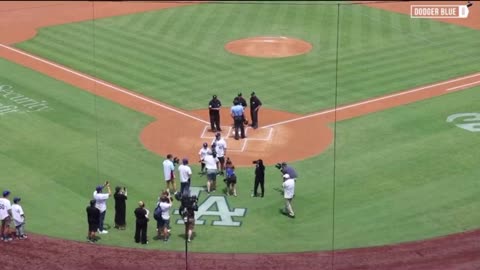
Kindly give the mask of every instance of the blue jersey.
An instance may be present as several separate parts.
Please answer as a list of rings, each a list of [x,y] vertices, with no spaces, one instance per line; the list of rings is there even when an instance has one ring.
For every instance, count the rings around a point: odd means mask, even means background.
[[[244,110],[244,108],[240,105],[236,105],[231,107],[231,112],[234,117],[237,116],[243,116]]]

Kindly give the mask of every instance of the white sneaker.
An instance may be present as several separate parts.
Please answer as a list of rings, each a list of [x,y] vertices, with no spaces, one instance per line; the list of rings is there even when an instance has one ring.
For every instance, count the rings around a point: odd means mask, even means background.
[[[104,230],[99,232],[101,234],[108,234],[108,231]]]

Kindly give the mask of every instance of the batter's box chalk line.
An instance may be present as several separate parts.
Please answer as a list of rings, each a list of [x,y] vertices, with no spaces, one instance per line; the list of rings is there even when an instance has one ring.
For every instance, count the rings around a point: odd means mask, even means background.
[[[245,135],[248,137],[240,140],[242,141],[240,149],[233,149],[229,146],[228,151],[233,152],[244,152],[248,144],[248,141],[271,141],[273,134],[273,127],[269,127],[261,130],[268,130],[268,133],[262,132],[263,136],[250,137],[248,132],[253,130],[250,126],[245,129]],[[226,141],[234,139],[234,128],[231,126],[221,126],[222,130],[222,136]],[[204,127],[200,136],[201,139],[208,139],[212,140],[215,138],[214,133],[209,130],[210,126],[208,125]]]

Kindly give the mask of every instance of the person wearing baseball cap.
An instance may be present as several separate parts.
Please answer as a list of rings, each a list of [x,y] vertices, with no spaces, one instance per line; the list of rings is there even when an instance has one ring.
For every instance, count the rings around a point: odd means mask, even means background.
[[[283,214],[284,214],[291,218],[294,218],[295,216],[292,205],[292,201],[294,197],[295,191],[295,179],[293,178],[288,174],[284,174],[283,177],[283,185],[282,183],[284,194],[285,204],[285,208],[283,212]]]
[[[182,160],[182,164],[178,166],[178,170],[180,179],[180,183],[181,187],[180,192],[181,195],[185,194],[185,192],[189,193],[191,180],[192,172],[191,168],[188,166],[189,162],[187,158],[183,158]]]
[[[106,181],[104,185],[100,185],[96,187],[96,189],[93,194],[93,198],[94,198],[96,202],[95,206],[100,210],[99,227],[98,229],[100,234],[106,234],[109,232],[108,231],[104,229],[104,223],[107,207],[106,201],[108,200],[108,199],[112,194],[110,186],[109,181]],[[107,187],[108,191],[108,193],[102,193],[103,187]]]
[[[221,102],[218,98],[217,95],[213,95],[212,98],[209,103],[209,113],[211,129],[212,132],[221,131],[222,131],[220,124],[220,116]]]
[[[1,226],[0,233],[3,241],[8,242],[6,241],[11,241],[13,240],[10,234],[10,230],[9,226],[11,222],[12,210],[11,202],[8,198],[10,194],[10,190],[4,190],[2,194],[3,196],[0,200],[0,216]]]
[[[260,108],[262,105],[262,103],[258,97],[257,97],[255,92],[254,91],[251,93],[250,102],[250,108],[251,122],[251,126],[253,129],[257,129],[258,127],[258,112]]]
[[[236,95],[238,96],[234,98],[234,102],[236,101],[245,109],[247,107],[247,103],[245,99],[243,97],[241,92],[240,92]]]
[[[24,212],[22,206],[18,203],[20,203],[21,199],[20,197],[14,197],[13,201],[14,203],[12,206],[12,215],[16,230],[17,239],[18,239],[22,240],[27,238],[27,236],[25,233],[25,217]]]

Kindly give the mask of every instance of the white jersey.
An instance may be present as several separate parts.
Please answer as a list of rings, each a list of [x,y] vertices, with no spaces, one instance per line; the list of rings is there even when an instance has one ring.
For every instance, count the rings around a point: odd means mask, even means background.
[[[217,163],[219,162],[218,158],[215,158],[211,155],[207,155],[204,160],[205,164],[205,168],[208,170],[216,170],[217,168]]]
[[[206,156],[208,151],[209,151],[208,147],[206,148],[202,147],[199,152],[198,155],[199,153],[200,160],[202,160],[203,161],[205,157]]]
[[[14,220],[16,224],[22,224],[24,221],[25,220],[23,216],[24,214],[22,207],[18,204],[14,204],[12,207],[12,215]]]
[[[11,203],[8,199],[4,198],[0,198],[0,220],[4,220],[5,218],[9,216],[8,210],[11,210]]]
[[[169,213],[171,206],[172,208],[172,203],[162,202],[159,205],[161,209],[161,215],[162,219],[166,220],[170,219],[170,215]]]
[[[284,194],[284,198],[286,199],[290,199],[294,197],[295,185],[295,179],[291,178],[289,179],[288,179],[283,182]]]
[[[168,159],[166,159],[163,163],[164,177],[165,181],[173,180],[174,178],[174,165],[172,161]]]
[[[107,193],[99,193],[96,191],[94,191],[93,196],[96,202],[95,205],[96,208],[100,210],[100,212],[102,212],[106,211],[107,207],[106,202],[109,197],[109,194]]]
[[[227,144],[225,140],[222,138],[221,138],[218,140],[214,139],[213,143],[212,141],[212,144],[215,143],[215,150],[217,154],[217,157],[223,157],[225,156],[225,152],[227,148]]]
[[[182,183],[186,183],[191,176],[192,175],[192,171],[190,167],[187,165],[183,165],[183,164],[178,167],[180,182]]]

